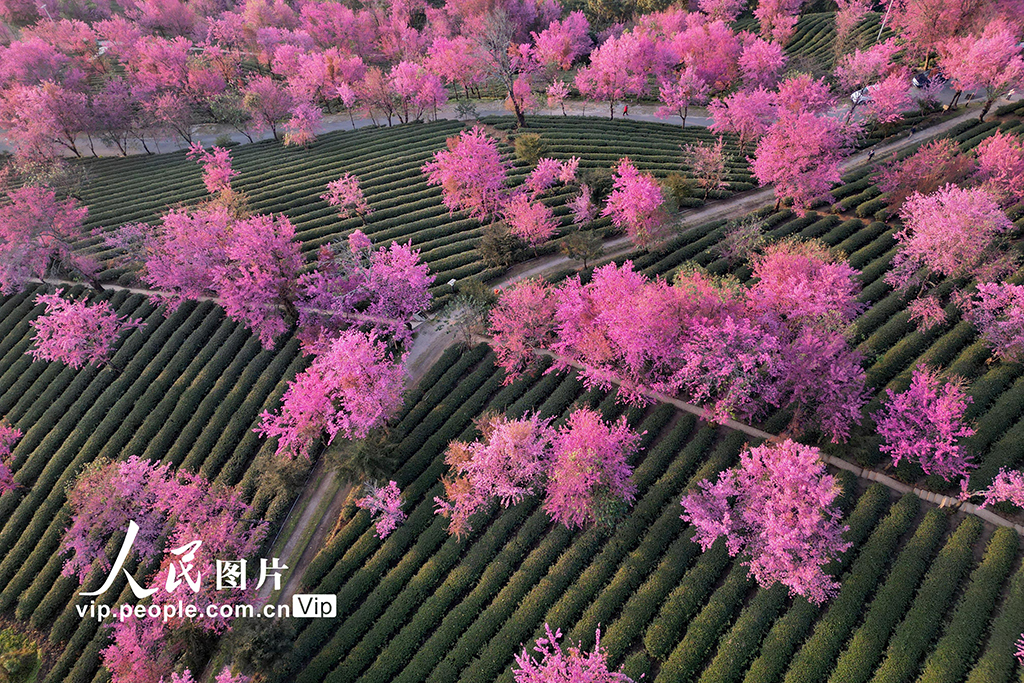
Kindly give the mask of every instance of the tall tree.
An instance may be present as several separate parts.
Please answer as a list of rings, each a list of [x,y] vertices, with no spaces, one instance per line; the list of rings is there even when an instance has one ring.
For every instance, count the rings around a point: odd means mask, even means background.
[[[87,363],[99,366],[107,362],[114,343],[122,332],[142,325],[141,320],[117,315],[107,300],[91,304],[84,300],[71,301],[61,296],[63,289],[58,288],[53,294],[39,294],[34,303],[47,305],[45,313],[29,323],[35,328],[34,345],[27,351],[36,361],[59,361],[78,369]]]
[[[955,377],[941,383],[938,374],[922,364],[914,368],[910,387],[902,393],[887,389],[887,398],[882,409],[873,415],[879,435],[884,439],[880,450],[891,456],[894,466],[905,460],[918,464],[926,474],[933,474],[948,480],[963,478],[973,466],[961,440],[974,434],[976,430],[964,422],[964,412],[972,399],[964,392],[965,380]]]
[[[724,537],[729,555],[746,554],[751,574],[762,588],[780,583],[788,587],[791,595],[802,595],[815,604],[824,603],[837,592],[839,584],[825,572],[825,567],[852,545],[841,537],[847,527],[840,525],[841,510],[833,503],[840,492],[834,478],[827,473],[817,448],[803,445],[788,439],[780,443],[747,448],[741,455],[739,466],[721,474],[717,482],[702,481],[697,489],[683,498],[684,518],[696,528],[694,539],[705,551],[720,537]]]

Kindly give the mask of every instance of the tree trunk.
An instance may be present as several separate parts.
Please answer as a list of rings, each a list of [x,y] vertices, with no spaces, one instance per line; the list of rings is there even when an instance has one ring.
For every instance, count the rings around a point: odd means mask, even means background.
[[[513,103],[514,108],[514,112],[516,116],[517,122],[517,128],[522,128],[526,126],[525,118],[524,114],[521,109],[520,104],[515,97],[512,97],[510,92],[510,97]]]
[[[995,99],[990,97],[984,104],[979,117],[979,121],[983,121],[985,117],[994,103]]]
[[[846,117],[844,121],[844,125],[848,124],[853,114],[859,103],[859,100],[854,102]]]
[[[777,197],[777,201],[774,209],[776,212],[779,211],[781,204],[781,197]]]
[[[615,104],[614,100],[610,100],[610,119],[613,120],[614,118],[614,108]]]
[[[688,114],[688,105],[684,107],[682,115],[682,127],[685,128],[686,121]]]

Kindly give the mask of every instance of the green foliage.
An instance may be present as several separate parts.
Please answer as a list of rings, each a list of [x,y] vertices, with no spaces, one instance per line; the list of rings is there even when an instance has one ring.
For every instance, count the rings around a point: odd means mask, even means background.
[[[548,146],[539,133],[522,133],[515,136],[514,145],[516,159],[530,165],[535,165],[540,158],[546,155],[548,150]]]

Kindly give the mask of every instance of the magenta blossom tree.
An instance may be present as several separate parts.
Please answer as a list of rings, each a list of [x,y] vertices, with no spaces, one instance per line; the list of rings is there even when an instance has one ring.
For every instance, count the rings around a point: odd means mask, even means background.
[[[341,177],[327,184],[327,193],[321,196],[328,204],[337,208],[339,216],[344,219],[356,216],[364,217],[372,212],[372,208],[369,206],[359,185],[359,179],[351,173],[344,173]]]
[[[778,205],[784,197],[792,197],[796,211],[801,215],[814,200],[831,198],[829,191],[840,179],[840,163],[846,153],[850,141],[848,133],[837,119],[830,116],[821,116],[805,111],[795,115],[785,116],[773,125],[757,145],[751,169],[761,185],[774,184]]]
[[[739,66],[742,74],[745,87],[750,88],[764,87],[769,88],[774,87],[787,60],[781,44],[777,42],[770,42],[760,38],[754,38],[745,45],[739,60]]]
[[[451,475],[443,479],[446,498],[435,498],[436,512],[449,519],[449,533],[461,538],[471,530],[470,517],[497,499],[505,509],[518,503],[524,498],[535,493],[541,485],[550,459],[550,444],[554,434],[549,425],[551,420],[542,420],[535,414],[514,420],[498,414],[485,414],[475,423],[482,434],[481,440],[470,443],[455,441],[449,444],[445,458]]]
[[[900,245],[894,267],[886,276],[886,281],[899,289],[917,283],[916,272],[922,268],[944,277],[960,277],[973,272],[987,262],[996,237],[1012,228],[1012,224],[992,196],[980,188],[965,189],[949,184],[930,195],[913,194],[904,204],[900,214],[903,221],[903,228],[894,235]]]
[[[1024,286],[1005,283],[990,282],[978,284],[976,293],[962,295],[958,301],[966,319],[977,327],[983,340],[993,349],[993,353],[997,358],[1009,362],[1016,362],[1024,357]]]
[[[328,444],[340,433],[345,438],[365,438],[371,429],[383,425],[401,404],[404,385],[404,356],[397,362],[391,358],[386,345],[374,331],[368,334],[355,330],[346,330],[328,344],[307,369],[291,381],[282,399],[282,406],[279,413],[262,412],[260,425],[255,431],[265,437],[278,437],[277,454],[292,457],[299,455],[309,457],[312,446],[326,431]]]
[[[4,420],[0,422],[0,497],[6,492],[12,490],[17,486],[13,479],[12,471],[10,466],[13,459],[12,454],[12,449],[14,442],[18,440],[23,434],[20,430],[12,426]]]
[[[386,538],[407,516],[402,510],[401,492],[395,481],[391,480],[387,485],[379,486],[373,482],[368,483],[364,488],[365,496],[357,500],[356,504],[359,508],[368,510],[375,524],[377,536],[381,539]]]
[[[1024,57],[1021,52],[1017,28],[1000,17],[987,23],[980,36],[968,35],[951,38],[941,47],[939,64],[943,71],[960,91],[984,90],[986,98],[980,116],[982,120],[997,98],[1008,91],[1024,83]]]
[[[649,249],[662,242],[668,235],[668,217],[664,209],[665,198],[661,187],[652,175],[640,173],[628,158],[623,158],[616,167],[613,176],[613,190],[608,196],[606,205],[601,215],[610,217],[614,226],[625,229],[633,244],[640,248]]]
[[[588,409],[576,409],[569,417],[554,439],[544,508],[554,520],[570,528],[583,527],[592,523],[610,524],[614,522],[619,507],[632,503],[636,490],[631,478],[633,468],[627,460],[638,448],[639,436],[630,429],[624,416],[613,425],[606,424],[599,413]]]
[[[679,72],[678,78],[666,79],[659,82],[659,99],[663,105],[654,113],[660,118],[665,118],[675,115],[680,116],[684,128],[690,105],[701,105],[707,102],[710,89],[708,85],[698,74],[694,66],[688,66]]]
[[[531,246],[536,247],[550,239],[557,232],[558,222],[550,208],[540,201],[532,201],[527,194],[514,194],[505,205],[502,212],[511,234],[521,239]]]
[[[481,127],[474,128],[447,139],[447,149],[436,152],[433,160],[423,166],[423,171],[428,177],[428,184],[441,186],[444,204],[452,211],[465,210],[472,216],[481,219],[494,214],[500,207],[503,200],[506,171],[506,164],[502,160],[495,140],[487,135]]]
[[[740,144],[745,145],[762,137],[776,119],[776,94],[764,88],[735,92],[727,97],[713,100],[708,108],[713,120],[710,129],[716,133],[733,133],[738,135]]]
[[[730,555],[746,554],[751,574],[762,588],[779,582],[788,587],[791,595],[802,595],[815,604],[823,604],[838,591],[838,583],[824,571],[826,566],[852,545],[841,537],[848,528],[840,524],[841,512],[834,502],[840,491],[833,477],[827,473],[817,448],[803,445],[788,439],[781,443],[747,448],[740,456],[740,465],[721,474],[717,482],[701,481],[698,489],[683,497],[684,519],[696,528],[694,539],[705,551],[720,537],[724,537]]]
[[[997,131],[995,134],[983,140],[975,149],[977,156],[977,166],[976,177],[982,181],[984,187],[1005,206],[1024,199],[1024,144],[1018,136]]]
[[[687,144],[683,148],[683,155],[691,173],[700,188],[704,190],[703,198],[706,202],[708,196],[711,192],[723,190],[728,186],[726,181],[727,167],[728,160],[724,150],[724,141],[720,135],[716,142]]]
[[[595,646],[593,652],[584,652],[579,644],[564,651],[558,641],[562,634],[560,630],[552,631],[549,625],[545,624],[546,636],[537,639],[534,650],[542,656],[538,662],[525,647],[515,659],[517,668],[512,669],[515,683],[634,683],[626,674],[610,671],[606,653],[600,648],[600,628],[595,633]]]
[[[884,407],[872,416],[877,425],[877,431],[884,441],[879,450],[891,456],[894,466],[905,460],[918,464],[926,474],[934,474],[948,480],[965,476],[973,465],[960,440],[974,434],[975,430],[964,422],[964,414],[971,399],[964,391],[964,380],[955,377],[941,384],[937,373],[921,364],[913,370],[910,389],[898,393],[888,389]]]
[[[212,194],[218,194],[225,191],[229,191],[231,179],[239,174],[232,169],[230,152],[226,149],[214,146],[211,151],[206,151],[200,142],[193,142],[187,154],[188,158],[196,160],[203,167],[203,181],[208,191]]]
[[[294,296],[295,281],[303,264],[299,243],[294,240],[294,226],[284,214],[278,216],[256,215],[232,222],[229,241],[225,247],[225,263],[213,267],[213,285],[218,294],[219,301],[230,318],[241,322],[257,334],[264,348],[272,349],[277,338],[288,330],[289,325],[284,316],[284,309],[290,306]]]
[[[77,369],[88,363],[99,366],[107,362],[113,346],[121,333],[142,325],[141,320],[117,315],[107,300],[91,304],[84,300],[68,300],[61,296],[63,289],[58,289],[52,294],[39,294],[34,303],[47,305],[45,313],[29,323],[35,328],[34,346],[27,351],[36,361],[59,361]]]
[[[70,244],[80,236],[81,225],[88,212],[86,207],[80,206],[75,199],[58,200],[54,191],[45,187],[27,185],[7,191],[8,202],[0,207],[0,294],[10,294],[21,289],[29,278],[45,278],[53,262],[71,268],[88,277],[95,273],[95,266],[72,252]]]

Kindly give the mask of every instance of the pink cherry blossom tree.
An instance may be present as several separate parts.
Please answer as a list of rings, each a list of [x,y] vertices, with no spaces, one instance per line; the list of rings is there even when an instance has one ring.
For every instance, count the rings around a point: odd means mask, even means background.
[[[724,141],[720,135],[715,142],[705,144],[701,143],[686,144],[683,148],[683,157],[692,175],[700,188],[704,190],[703,199],[706,201],[710,192],[723,190],[728,186],[726,179],[728,162],[724,149]]]
[[[910,109],[913,103],[908,85],[909,79],[907,71],[903,69],[896,69],[886,78],[875,84],[871,92],[871,100],[867,106],[867,115],[869,119],[882,124],[889,124],[894,123],[902,119],[905,112]]]
[[[885,194],[890,207],[898,210],[908,197],[916,192],[927,195],[932,193],[949,183],[958,183],[970,174],[970,159],[961,153],[957,143],[949,138],[933,141],[921,146],[914,154],[900,161],[886,165],[879,176],[878,186]]]
[[[230,152],[226,149],[214,146],[210,152],[206,151],[199,142],[194,142],[189,149],[187,156],[201,164],[203,168],[203,181],[208,191],[212,194],[217,194],[231,190],[230,183],[232,178],[238,175],[238,172],[232,169]]]
[[[72,252],[72,244],[80,235],[81,225],[88,211],[74,199],[59,200],[53,190],[41,186],[26,185],[6,191],[8,202],[0,207],[0,294],[9,294],[21,289],[29,278],[46,278],[53,265],[65,266],[91,279],[95,271],[95,265]]]
[[[173,210],[164,216],[160,227],[153,236],[142,226],[131,226],[121,230],[124,234],[138,227],[142,228],[143,255],[145,259],[140,277],[144,281],[163,293],[161,298],[172,310],[185,300],[195,300],[216,295],[214,287],[217,272],[225,266],[228,258],[226,248],[234,220],[225,207],[208,206],[191,213],[181,210]]]
[[[579,194],[574,196],[567,203],[572,213],[573,219],[576,224],[582,226],[587,224],[593,220],[597,215],[599,207],[593,202],[592,189],[586,184],[581,184]]]
[[[626,674],[610,671],[606,653],[600,648],[600,628],[595,633],[595,646],[593,652],[584,652],[580,645],[572,646],[564,651],[558,641],[562,634],[560,630],[552,631],[549,625],[545,623],[546,635],[537,639],[534,650],[542,655],[539,662],[525,648],[515,659],[517,668],[513,669],[514,683],[634,683]]]
[[[520,281],[504,291],[496,306],[491,310],[489,322],[494,348],[499,364],[505,371],[505,384],[510,384],[528,368],[534,359],[533,349],[546,347],[553,337],[555,304],[551,289],[546,283],[530,279]]]
[[[716,99],[711,102],[709,109],[713,122],[710,128],[714,133],[733,133],[738,135],[740,144],[745,145],[762,137],[769,129],[776,119],[776,94],[764,88],[748,91],[738,91],[724,98]]]
[[[500,208],[503,198],[507,164],[502,160],[495,140],[487,135],[481,127],[474,128],[447,139],[447,149],[436,152],[433,160],[423,166],[423,171],[428,177],[428,184],[441,186],[444,204],[452,212],[463,209],[468,211],[472,217],[483,218],[492,215]]]
[[[979,188],[965,189],[949,184],[930,195],[915,194],[906,201],[900,213],[904,227],[894,235],[900,246],[894,267],[886,276],[886,281],[896,287],[907,287],[917,282],[916,271],[923,268],[932,273],[947,277],[960,277],[973,271],[983,264],[991,250],[996,236],[1010,229],[1012,224],[991,195]]]
[[[390,75],[392,89],[397,99],[396,112],[401,122],[406,123],[420,119],[425,112],[443,105],[447,99],[447,93],[439,77],[419,64],[408,61],[401,61],[392,68]]]
[[[751,264],[755,281],[749,292],[750,305],[756,310],[771,312],[790,322],[805,322],[829,329],[845,329],[865,308],[856,298],[861,289],[857,271],[844,261],[837,261],[825,245],[812,241],[784,240],[765,247],[762,253],[753,258]]]
[[[877,425],[877,431],[884,441],[879,450],[891,456],[894,466],[905,460],[920,465],[926,474],[934,474],[948,480],[965,476],[973,465],[960,440],[974,434],[975,430],[962,421],[970,398],[964,391],[965,381],[956,376],[941,384],[937,373],[922,364],[913,370],[910,389],[898,393],[888,389],[884,407],[872,416]]]
[[[449,533],[461,538],[471,530],[470,517],[496,500],[505,508],[516,504],[539,489],[549,464],[551,443],[554,433],[550,426],[551,419],[541,420],[537,414],[527,415],[520,419],[510,419],[502,415],[486,413],[475,423],[482,434],[482,439],[471,443],[455,441],[449,444],[445,458],[451,475],[444,479],[445,498],[435,498],[436,512],[449,519]]]
[[[568,84],[560,80],[556,80],[546,89],[547,103],[547,108],[553,108],[560,107],[563,113],[563,116],[567,116],[564,104],[565,99],[569,96],[570,92]]]
[[[739,59],[739,65],[745,86],[752,89],[760,87],[771,88],[777,83],[779,76],[787,61],[781,44],[767,41],[761,38],[755,38],[747,42]]]
[[[640,248],[648,249],[654,247],[668,236],[668,217],[664,209],[665,198],[661,187],[651,175],[640,173],[628,158],[623,158],[616,167],[613,176],[613,189],[607,198],[606,205],[601,215],[610,217],[614,226],[625,229],[634,245]]]
[[[654,44],[647,36],[634,32],[627,32],[616,38],[612,36],[591,53],[590,65],[579,70],[575,78],[576,85],[581,94],[594,100],[608,100],[610,118],[614,118],[614,105],[629,95],[641,96],[647,92],[647,80],[654,66],[655,53]]]
[[[796,211],[802,214],[814,200],[830,198],[829,189],[840,180],[839,164],[847,151],[850,140],[848,131],[832,116],[821,116],[805,111],[798,114],[784,117],[775,123],[757,145],[751,169],[761,185],[774,184],[778,207],[784,197],[792,197]]]
[[[1024,199],[1024,144],[1018,136],[997,131],[995,134],[983,140],[975,149],[977,156],[977,168],[976,175],[986,189],[1004,205],[1008,205]]]
[[[280,412],[275,414],[264,411],[261,415],[262,421],[255,431],[266,438],[278,437],[277,454],[292,457],[299,455],[309,457],[312,447],[325,431],[328,444],[340,433],[344,438],[364,438],[372,428],[382,426],[401,404],[404,382],[403,355],[397,362],[391,358],[386,345],[374,331],[368,334],[355,330],[346,330],[333,339],[305,371],[298,374],[285,391]]]
[[[1006,502],[1024,508],[1024,472],[1017,470],[1007,470],[1001,467],[987,488],[975,494],[966,493],[965,497],[981,496],[983,501],[978,507],[983,509],[1001,502]]]
[[[848,48],[853,29],[858,25],[871,9],[872,3],[868,0],[837,0],[838,9],[835,15],[835,26],[836,34],[835,43],[837,56]]]
[[[921,296],[912,301],[908,307],[910,315],[910,319],[917,324],[918,330],[923,332],[940,325],[946,322],[947,317],[945,311],[937,297],[932,295]]]
[[[631,504],[635,496],[636,488],[632,481],[632,467],[627,460],[638,448],[639,436],[630,429],[624,416],[613,425],[606,424],[599,413],[582,407],[572,412],[554,440],[544,508],[553,520],[570,528],[583,527],[592,523],[613,524],[622,506]]]
[[[754,15],[759,21],[761,35],[783,45],[787,43],[794,33],[802,0],[762,0],[754,11]]]
[[[370,241],[361,231],[355,230],[349,238],[347,246],[343,243],[321,247],[316,270],[301,275],[297,283],[300,293],[297,305],[299,316],[299,336],[307,352],[314,353],[334,334],[351,326],[373,327],[382,335],[393,335],[399,341],[408,341],[409,332],[406,326],[412,316],[425,311],[431,300],[430,287],[435,280],[410,243],[402,245],[396,242],[374,250]]]
[[[308,102],[299,102],[290,109],[291,117],[285,123],[284,145],[300,145],[305,148],[314,141],[323,117],[322,109]]]
[[[407,517],[402,510],[401,492],[396,483],[393,479],[387,485],[379,486],[373,481],[364,486],[365,496],[356,501],[356,505],[362,509],[368,510],[375,524],[377,536],[382,539],[386,538]]]
[[[327,184],[327,192],[321,198],[338,209],[339,216],[344,219],[356,216],[362,217],[365,224],[365,216],[372,213],[372,209],[368,204],[359,185],[359,179],[351,173],[344,173],[341,177]]]
[[[294,105],[292,97],[281,83],[268,76],[258,76],[247,81],[243,92],[242,107],[250,115],[255,123],[255,132],[261,132],[269,129],[276,141],[278,137],[278,128],[282,122],[288,119],[291,110]]]
[[[590,25],[583,12],[574,10],[568,14],[564,20],[553,21],[540,33],[533,32],[534,52],[537,61],[548,68],[569,69],[577,58],[588,54],[593,44],[589,35]]]
[[[27,351],[36,361],[59,361],[77,369],[88,363],[99,366],[107,362],[113,346],[121,333],[142,325],[141,320],[117,315],[107,300],[91,304],[84,299],[75,301],[66,299],[61,296],[63,289],[58,289],[52,294],[40,294],[35,299],[35,304],[46,304],[46,312],[31,322],[36,331],[34,337],[34,346]]]
[[[536,247],[550,239],[557,232],[558,222],[550,208],[541,202],[532,200],[527,194],[517,193],[508,200],[502,210],[504,218],[511,234],[523,240],[532,247]]]
[[[978,328],[982,338],[993,350],[995,357],[1010,362],[1015,362],[1024,357],[1024,286],[1005,283],[988,282],[979,284],[974,294],[961,297],[960,306],[964,311],[964,317]]]
[[[940,49],[940,67],[960,91],[985,90],[986,98],[980,116],[982,120],[997,98],[1008,91],[1024,83],[1024,56],[1022,56],[1016,29],[1003,19],[994,19],[986,25],[980,36],[972,35],[950,38]]]
[[[690,104],[699,105],[707,102],[709,91],[708,85],[697,73],[695,68],[689,66],[681,70],[677,78],[662,80],[659,84],[659,98],[663,105],[654,113],[660,118],[676,115],[682,117],[682,124],[684,128]]]
[[[848,528],[839,523],[841,512],[834,502],[840,491],[833,476],[827,474],[818,449],[788,440],[749,448],[740,454],[740,465],[721,474],[717,482],[704,481],[683,499],[684,519],[696,528],[694,539],[705,551],[720,537],[724,536],[729,555],[747,554],[750,573],[762,588],[779,582],[788,587],[791,595],[802,595],[815,604],[822,604],[838,591],[838,583],[824,571],[826,566],[852,545],[841,537]]]
[[[15,489],[17,485],[14,481],[11,466],[13,461],[12,448],[14,444],[23,434],[20,430],[10,425],[5,419],[0,422],[0,497],[6,492]]]
[[[735,20],[747,5],[746,0],[698,0],[698,6],[701,12],[705,13],[712,20],[721,20],[727,22]]]
[[[294,240],[294,226],[284,214],[277,216],[256,215],[233,222],[224,253],[226,262],[217,265],[212,269],[213,283],[220,303],[230,318],[241,322],[257,334],[264,348],[272,349],[276,338],[288,330],[291,322],[285,320],[283,309],[292,308],[296,279],[303,264],[299,243]],[[292,310],[289,314],[294,320],[295,314]]]

